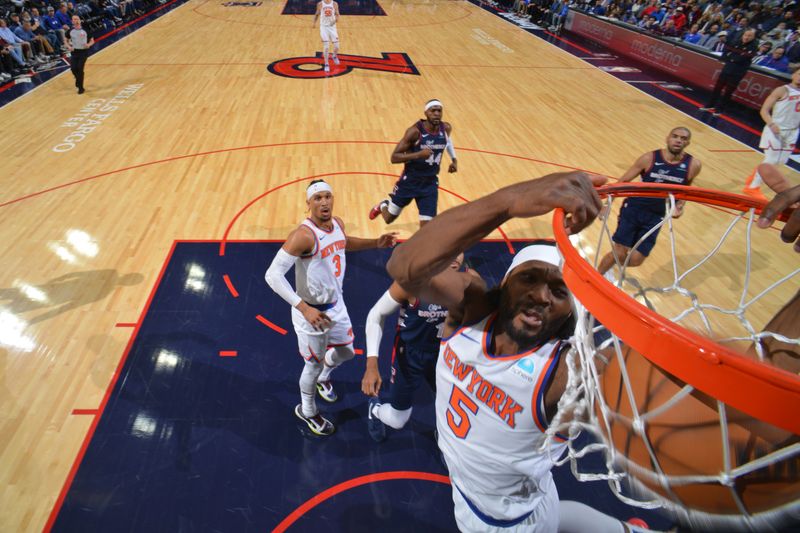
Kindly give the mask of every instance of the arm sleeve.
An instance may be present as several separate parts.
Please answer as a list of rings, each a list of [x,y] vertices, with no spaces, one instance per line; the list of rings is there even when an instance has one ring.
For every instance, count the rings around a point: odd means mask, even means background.
[[[448,135],[447,138],[446,150],[452,161],[456,159],[456,153],[451,139]]]
[[[265,279],[270,288],[291,306],[295,307],[301,302],[301,298],[294,291],[286,278],[286,274],[294,265],[297,257],[293,256],[282,249],[280,249],[267,270],[265,275]]]
[[[397,311],[402,305],[393,299],[387,290],[370,310],[366,320],[366,335],[367,357],[378,357],[379,353],[379,348],[382,336],[383,327],[386,317]]]

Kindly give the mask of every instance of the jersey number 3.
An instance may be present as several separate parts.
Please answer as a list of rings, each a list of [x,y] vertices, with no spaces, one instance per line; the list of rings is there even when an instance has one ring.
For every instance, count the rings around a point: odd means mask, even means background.
[[[459,388],[454,385],[450,397],[450,406],[446,413],[446,417],[448,425],[455,436],[462,439],[466,438],[471,428],[471,424],[466,409],[474,414],[478,413],[478,405],[471,399]],[[459,419],[456,423],[456,415]]]
[[[336,255],[334,255],[332,259],[336,269],[335,272],[335,276],[338,277],[341,275],[341,260],[340,256]]]

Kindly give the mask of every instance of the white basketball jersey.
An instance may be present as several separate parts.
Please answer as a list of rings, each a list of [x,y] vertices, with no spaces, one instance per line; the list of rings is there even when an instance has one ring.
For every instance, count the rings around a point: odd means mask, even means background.
[[[324,1],[321,2],[320,21],[320,26],[335,26],[336,21],[335,14],[335,9],[334,2],[327,3]]]
[[[785,85],[788,93],[786,97],[779,100],[774,104],[771,115],[774,123],[778,125],[781,130],[792,130],[800,127],[800,90],[796,89],[790,85]]]
[[[346,245],[346,236],[335,218],[332,219],[333,229],[328,231],[316,226],[309,218],[301,222],[313,232],[315,239],[315,245],[312,253],[306,256],[300,256],[295,262],[295,277],[297,294],[307,303],[314,305],[333,303],[342,297],[342,286],[346,265],[345,249]]]
[[[538,481],[548,479],[553,462],[566,449],[562,442],[553,446],[551,456],[538,450],[545,440],[544,392],[557,367],[563,344],[556,340],[522,354],[510,355],[491,355],[488,351],[495,313],[476,324],[463,328],[442,342],[436,370],[436,412],[439,446],[445,458],[452,482],[481,511],[495,519],[512,520],[532,511],[544,496]]]

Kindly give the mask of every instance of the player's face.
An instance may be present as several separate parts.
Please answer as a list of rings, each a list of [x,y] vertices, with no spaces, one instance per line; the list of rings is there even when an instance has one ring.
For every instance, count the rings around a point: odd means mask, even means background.
[[[442,120],[443,110],[441,106],[433,106],[425,111],[426,118],[428,122],[435,126],[440,124],[441,120]]]
[[[326,222],[332,218],[332,214],[334,202],[333,195],[328,191],[323,191],[313,195],[307,202],[311,213],[312,217]]]
[[[798,69],[793,72],[791,76],[792,82],[792,84],[796,86],[800,86],[800,69]]]
[[[520,351],[524,351],[552,338],[568,318],[572,311],[570,293],[564,282],[559,268],[546,262],[538,261],[529,261],[514,269],[502,287],[501,300],[498,320],[502,324],[504,332],[516,342]]]
[[[690,143],[690,134],[685,130],[679,129],[671,131],[667,139],[667,150],[676,155],[681,153]]]

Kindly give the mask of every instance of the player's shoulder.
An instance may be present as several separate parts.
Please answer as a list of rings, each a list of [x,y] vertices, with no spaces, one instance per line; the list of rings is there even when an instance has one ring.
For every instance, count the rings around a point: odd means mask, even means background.
[[[452,124],[448,122],[444,121],[443,120],[443,125],[445,129],[448,133],[452,130]]]

